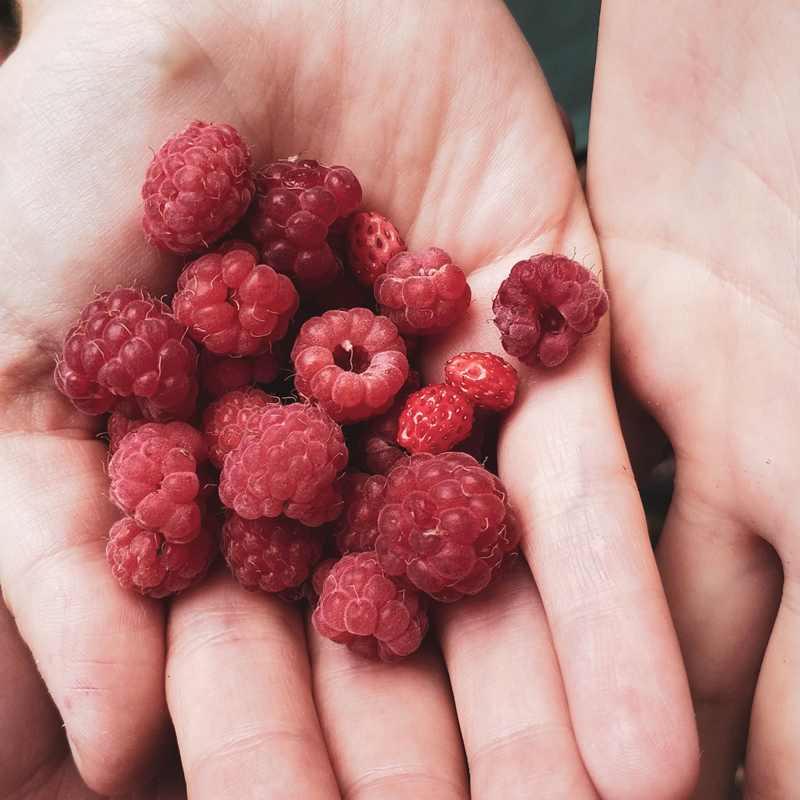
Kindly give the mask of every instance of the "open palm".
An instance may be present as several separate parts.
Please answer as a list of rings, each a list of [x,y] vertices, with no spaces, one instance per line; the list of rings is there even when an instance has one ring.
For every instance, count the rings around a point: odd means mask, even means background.
[[[797,567],[798,495],[798,318],[798,147],[797,2],[773,2],[756,10],[749,2],[698,4],[686,1],[655,6],[620,0],[603,7],[587,181],[590,204],[600,239],[611,300],[615,364],[627,385],[667,434],[677,456],[675,495],[658,548],[658,560],[686,662],[696,710],[702,751],[701,776],[694,796],[708,800],[728,798],[747,737],[747,797],[796,798],[800,769],[797,741],[800,574]]]
[[[56,703],[83,777],[98,792],[118,792],[142,782],[174,728],[191,797],[483,797],[679,798],[693,781],[696,753],[688,692],[614,411],[608,371],[608,328],[603,325],[566,365],[548,374],[523,370],[518,404],[505,421],[500,441],[499,468],[524,527],[522,548],[533,573],[522,565],[485,593],[436,614],[442,652],[431,645],[400,666],[365,663],[306,629],[299,611],[273,597],[245,593],[223,569],[166,607],[118,588],[104,559],[104,537],[114,517],[95,423],[74,412],[52,387],[52,368],[62,335],[94,292],[136,282],[159,295],[173,286],[181,264],[155,253],[142,242],[138,189],[151,150],[192,118],[232,123],[251,146],[256,164],[302,152],[353,168],[365,188],[364,206],[388,214],[413,250],[440,245],[469,273],[475,299],[468,320],[425,354],[429,378],[440,374],[444,356],[467,349],[498,350],[498,334],[489,321],[492,296],[514,262],[538,252],[563,252],[600,271],[598,250],[558,113],[528,47],[500,2],[266,2],[154,3],[129,1],[106,5],[87,2],[27,7],[22,44],[0,71],[0,132],[3,144],[0,189],[0,379],[2,509],[0,513],[0,580],[6,601]]]

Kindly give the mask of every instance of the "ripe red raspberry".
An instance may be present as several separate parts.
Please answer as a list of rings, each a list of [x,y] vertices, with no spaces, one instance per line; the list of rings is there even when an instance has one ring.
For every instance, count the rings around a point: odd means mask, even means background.
[[[336,537],[337,548],[343,554],[373,550],[378,532],[377,527],[378,514],[383,506],[383,490],[386,480],[382,475],[368,475],[355,470],[348,470],[345,474],[343,485],[344,510],[338,519],[332,523],[332,531]]]
[[[306,585],[306,595],[312,608],[317,606],[323,590],[324,583],[333,568],[338,562],[340,558],[327,558],[320,562],[314,570],[309,581]]]
[[[114,524],[110,531],[106,554],[113,573],[124,587],[158,599],[195,585],[204,577],[218,550],[213,517],[206,516],[198,534],[190,542],[178,543],[167,540],[160,532],[145,530],[132,517],[126,517]]]
[[[219,494],[223,503],[244,518],[275,517],[282,513],[307,525],[316,526],[336,518],[342,509],[341,489],[335,480],[346,465],[348,456],[341,428],[320,409],[301,403],[288,405],[269,405],[257,410],[250,416],[245,434],[240,444],[225,460],[221,477]]]
[[[390,221],[376,212],[362,212],[352,216],[347,231],[347,255],[350,266],[357,280],[366,287],[372,287],[378,277],[384,273],[391,258],[398,253],[406,251],[406,246],[398,231]]]
[[[304,323],[290,355],[296,370],[295,385],[301,395],[314,401],[338,422],[353,423],[381,413],[388,408],[408,376],[408,364],[403,341],[390,321],[362,308],[329,311]]]
[[[313,160],[282,161],[271,164],[258,172],[256,178],[256,198],[247,220],[252,238],[260,248],[265,262],[279,272],[306,282],[306,288],[318,288],[332,281],[336,274],[337,266],[334,255],[326,240],[330,227],[340,219],[352,213],[361,201],[361,188],[355,176],[349,169],[340,166],[326,167]],[[313,287],[309,281],[317,283]]]
[[[595,276],[584,266],[562,255],[541,254],[515,264],[508,278],[503,281],[493,304],[494,322],[501,332],[501,341],[505,351],[529,366],[541,365],[552,367],[562,363],[582,338],[592,332],[608,309],[608,297]]]
[[[324,581],[318,604],[312,615],[312,623],[319,634],[335,642],[346,645],[352,651],[364,657],[389,661],[394,661],[411,654],[419,647],[428,627],[425,598],[413,590],[399,587],[387,577],[377,562],[374,551],[345,556],[334,566]]]
[[[247,356],[266,352],[270,343],[283,337],[287,330],[289,322],[299,305],[299,294],[288,277],[278,274],[269,266],[258,263],[255,249],[243,243],[229,241],[222,252],[204,255],[187,266],[178,281],[178,289],[173,300],[173,309],[179,321],[188,328],[191,336],[214,353],[221,355]]]
[[[506,504],[506,491],[499,479],[483,468],[468,454],[451,452],[438,455],[421,454],[412,456],[394,468],[388,476],[384,492],[385,505],[379,513],[376,549],[379,562],[388,575],[407,579],[413,586],[439,600],[448,602],[476,593],[488,585],[508,562],[518,542],[518,534],[515,522]]]
[[[278,399],[258,389],[250,387],[243,390],[234,390],[220,397],[209,405],[203,414],[203,434],[209,450],[209,459],[214,466],[221,469],[226,458],[240,443],[250,416],[254,411],[267,405],[280,403]]]
[[[310,528],[297,521],[284,516],[251,520],[244,519],[234,512],[228,512],[222,531],[222,551],[230,568],[243,587],[251,591],[282,592],[287,589],[300,586],[308,577],[310,569],[321,557],[323,540],[326,532],[324,528]]]
[[[112,454],[117,451],[122,440],[127,434],[137,430],[150,422],[142,415],[137,403],[135,408],[139,413],[132,418],[127,415],[127,411],[118,410],[115,406],[107,422],[107,431],[109,438],[109,449]]]
[[[149,423],[130,433],[123,438],[109,465],[109,473],[111,480],[111,498],[122,511],[130,515],[141,528],[161,533],[168,542],[184,543],[192,540],[199,533],[205,501],[201,494],[197,467],[208,455],[201,433],[182,421],[167,424]]]
[[[262,354],[242,357],[230,356],[219,356],[205,349],[201,351],[198,367],[198,376],[204,390],[213,397],[219,397],[229,391],[245,388],[254,382],[264,384],[271,383],[277,379],[281,371],[282,359],[280,348],[277,343],[271,343],[269,351]]]
[[[55,381],[59,390],[68,397],[79,410],[89,414],[99,414],[109,410],[117,397],[134,395],[148,400],[153,407],[167,409],[177,406],[187,399],[197,387],[194,375],[197,357],[194,345],[186,336],[186,331],[166,305],[145,292],[134,289],[118,289],[101,295],[85,306],[77,324],[65,336],[61,358],[55,370]]]
[[[475,407],[498,411],[508,408],[513,404],[517,385],[517,374],[515,369],[503,359],[491,353],[467,352],[452,357],[445,366],[445,379],[448,384],[460,389]]]
[[[148,167],[142,193],[144,204],[142,227],[148,242],[160,249],[182,254],[195,253],[207,248],[231,229],[247,210],[254,193],[250,153],[237,131],[229,125],[193,121],[181,132],[167,140],[156,154]]]
[[[459,389],[443,384],[431,384],[416,392],[409,397],[399,418],[397,440],[400,445],[413,453],[443,453],[467,437],[473,424],[474,411],[465,394]]]
[[[395,324],[400,332],[406,334],[431,334],[438,333],[452,326],[467,310],[471,297],[471,290],[461,269],[452,263],[449,255],[439,248],[429,247],[416,256],[407,251],[394,256],[387,265],[386,272],[377,278],[374,285],[375,298],[380,305],[381,313],[389,317]]]

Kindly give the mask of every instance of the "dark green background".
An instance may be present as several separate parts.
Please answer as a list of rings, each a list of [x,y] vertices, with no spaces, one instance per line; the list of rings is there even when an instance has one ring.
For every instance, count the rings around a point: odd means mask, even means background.
[[[589,114],[600,8],[600,0],[505,0],[507,5],[525,34],[547,78],[555,98],[567,111],[575,129],[577,153],[586,152]]]

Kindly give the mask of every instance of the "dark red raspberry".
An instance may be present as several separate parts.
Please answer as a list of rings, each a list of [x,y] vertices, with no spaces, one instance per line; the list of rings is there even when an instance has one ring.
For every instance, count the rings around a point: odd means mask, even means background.
[[[115,402],[115,396],[135,396],[149,400],[153,407],[167,409],[178,406],[198,388],[194,376],[197,357],[194,345],[186,336],[186,331],[166,305],[145,292],[134,289],[118,289],[102,294],[85,307],[77,324],[65,336],[61,358],[55,370],[55,382],[60,391],[68,397],[79,410],[89,414],[99,414],[109,410]]]
[[[515,264],[508,278],[503,281],[493,304],[494,322],[501,332],[501,340],[505,351],[529,366],[541,365],[552,367],[562,363],[582,338],[592,332],[608,309],[608,297],[595,276],[584,266],[562,255],[541,254]]]
[[[134,431],[149,423],[149,420],[145,419],[140,410],[137,403],[135,407],[138,414],[134,418],[130,418],[127,411],[123,411],[119,410],[115,407],[109,417],[107,425],[107,431],[109,438],[109,449],[112,454],[115,453],[125,435]]]
[[[432,384],[412,394],[408,399],[398,421],[397,442],[412,453],[422,452],[438,454],[451,449],[454,445],[467,437],[473,424],[474,410],[467,397],[461,390],[444,384]]]
[[[391,258],[398,253],[406,251],[406,246],[397,229],[389,220],[376,212],[362,212],[352,216],[347,231],[347,252],[349,264],[357,280],[363,285],[371,288],[378,277],[384,273]]]
[[[148,167],[142,193],[144,204],[142,226],[148,242],[160,249],[182,254],[197,253],[210,246],[233,227],[250,205],[254,190],[250,153],[237,131],[229,125],[191,122],[181,133],[169,138],[156,154]]]
[[[329,311],[304,323],[290,355],[296,369],[295,386],[301,395],[314,401],[338,422],[353,423],[386,411],[408,376],[408,367],[404,342],[391,322],[362,308]]]
[[[306,288],[318,288],[332,281],[336,274],[337,266],[334,255],[326,240],[330,229],[338,220],[351,214],[361,201],[361,188],[355,176],[349,169],[340,166],[326,167],[313,160],[282,161],[271,164],[258,172],[256,178],[256,198],[247,220],[252,238],[258,244],[266,263],[278,271],[306,282]],[[309,281],[317,283],[313,287]]]
[[[346,646],[352,651],[364,657],[392,661],[408,656],[420,646],[428,627],[425,598],[413,590],[399,587],[384,573],[377,561],[373,551],[345,556],[335,564],[324,581],[318,604],[312,615],[313,625],[320,635]]]
[[[349,270],[344,269],[341,261],[337,255],[336,262],[337,270],[334,278],[320,288],[316,288],[316,282],[310,282],[296,281],[300,295],[301,300],[316,307],[329,310],[338,309],[347,309],[359,307],[368,308],[374,305],[374,297],[372,292],[357,281]]]
[[[335,535],[338,549],[343,554],[373,550],[378,533],[377,526],[378,515],[383,505],[383,490],[386,480],[382,475],[368,475],[355,470],[348,470],[345,474],[343,485],[344,510],[339,518],[332,523],[332,531]]]
[[[243,389],[253,383],[267,384],[273,382],[279,377],[283,361],[279,345],[271,342],[269,351],[262,354],[244,357],[226,356],[218,356],[205,349],[201,351],[198,368],[198,376],[204,390],[215,398],[233,390]]]
[[[384,492],[385,504],[378,517],[377,557],[387,574],[408,580],[415,587],[442,601],[454,601],[465,595],[475,594],[496,578],[515,550],[518,540],[517,526],[506,504],[506,491],[501,482],[467,454],[450,452],[439,455],[420,454],[412,456],[395,467],[388,476]]]
[[[342,509],[341,491],[336,479],[347,463],[348,455],[341,428],[320,409],[301,403],[288,405],[269,405],[257,410],[250,416],[245,434],[240,444],[226,459],[222,471],[219,494],[223,503],[244,518],[275,517],[282,513],[307,525],[316,526],[336,518]]]
[[[439,248],[431,247],[422,251],[418,257],[407,251],[394,256],[387,266],[385,273],[377,278],[374,285],[375,298],[380,305],[380,311],[394,322],[400,332],[406,334],[433,334],[449,329],[464,313],[470,304],[471,290],[461,269],[452,263],[450,256]]]
[[[310,569],[321,557],[323,540],[326,532],[324,528],[310,528],[297,521],[284,516],[251,520],[244,519],[234,512],[228,512],[226,522],[222,530],[222,551],[230,568],[243,587],[251,591],[260,590],[277,593],[300,585],[307,579]]]
[[[110,531],[106,554],[113,573],[124,587],[158,599],[195,585],[204,577],[218,550],[218,546],[213,517],[206,516],[199,532],[190,542],[178,543],[167,540],[160,532],[145,530],[130,517],[126,517],[114,524]]]
[[[503,359],[491,353],[485,352],[466,352],[452,357],[445,366],[445,374],[446,382],[464,392],[473,406],[496,411],[504,410],[513,404],[517,385],[517,374],[515,369]]]
[[[111,498],[122,511],[132,516],[141,528],[161,533],[166,540],[179,543],[188,542],[199,533],[204,502],[196,467],[207,457],[206,446],[200,433],[189,425],[180,421],[167,424],[149,423],[123,437],[108,466],[111,480]]]
[[[209,452],[209,459],[214,466],[221,468],[226,458],[239,444],[245,432],[248,419],[254,411],[267,405],[279,403],[279,399],[255,388],[250,387],[242,390],[234,390],[220,397],[209,405],[203,414],[203,432]]]
[[[283,337],[287,330],[289,322],[299,305],[299,296],[291,281],[284,275],[277,274],[271,267],[258,263],[255,249],[241,242],[228,242],[222,252],[204,255],[187,266],[178,281],[178,289],[173,300],[173,309],[179,321],[188,328],[191,336],[214,353],[221,355],[247,356],[265,352],[271,343]]]

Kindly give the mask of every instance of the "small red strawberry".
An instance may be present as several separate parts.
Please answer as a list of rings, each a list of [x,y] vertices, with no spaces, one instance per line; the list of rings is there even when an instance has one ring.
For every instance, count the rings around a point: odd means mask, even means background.
[[[472,426],[474,411],[466,395],[459,389],[443,384],[432,384],[416,392],[409,397],[399,419],[398,443],[413,454],[423,452],[437,454],[447,451],[455,444],[466,438]]]
[[[392,223],[382,215],[375,212],[361,212],[353,216],[347,229],[347,253],[352,270],[357,280],[366,287],[372,287],[376,279],[385,272],[388,263],[394,255],[407,249],[398,231]]]
[[[447,384],[461,389],[475,407],[498,411],[508,408],[513,404],[517,385],[517,374],[515,369],[503,359],[491,353],[467,352],[455,356],[448,361],[445,367],[445,377]]]

